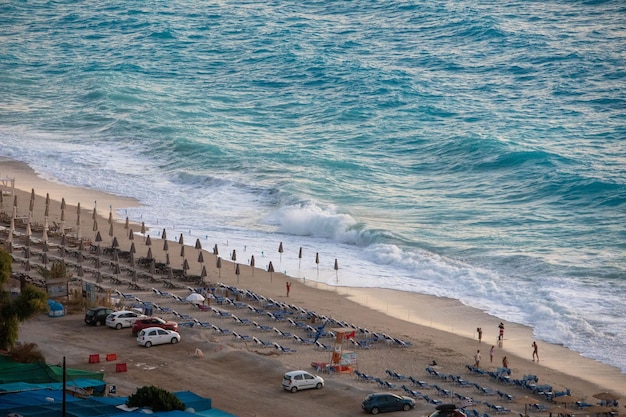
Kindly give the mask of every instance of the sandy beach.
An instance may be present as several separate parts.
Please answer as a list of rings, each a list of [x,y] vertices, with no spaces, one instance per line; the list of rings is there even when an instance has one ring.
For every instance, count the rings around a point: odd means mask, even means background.
[[[532,331],[527,327],[505,322],[505,338],[500,347],[497,341],[499,319],[463,305],[455,300],[385,289],[336,287],[269,272],[240,263],[238,273],[226,254],[219,269],[211,246],[202,248],[204,263],[197,262],[199,253],[192,241],[185,241],[184,257],[177,236],[168,236],[168,252],[173,268],[181,268],[186,258],[189,264],[188,275],[200,275],[203,265],[207,270],[206,284],[193,286],[212,286],[225,296],[234,296],[224,286],[240,288],[377,333],[390,335],[410,344],[404,347],[381,341],[368,350],[346,345],[357,353],[357,368],[367,374],[380,377],[398,386],[406,383],[387,375],[387,370],[443,386],[449,390],[484,401],[489,401],[523,413],[525,407],[500,397],[481,396],[475,387],[458,386],[450,381],[439,381],[424,370],[435,359],[438,372],[461,376],[495,390],[505,391],[515,397],[532,394],[516,385],[504,384],[489,377],[472,374],[466,369],[478,348],[482,352],[481,368],[492,372],[501,366],[503,355],[508,357],[512,379],[520,379],[527,374],[537,375],[540,384],[549,384],[555,392],[569,389],[574,397],[592,403],[597,402],[591,395],[601,391],[611,391],[626,399],[626,376],[616,369],[579,355],[561,346],[539,342],[540,362],[532,361]],[[273,332],[264,332],[248,325],[237,327],[231,318],[224,319],[156,295],[154,288],[183,296],[189,294],[188,283],[178,282],[179,288],[170,289],[163,285],[166,280],[151,282],[141,278],[136,282],[141,289],[129,289],[130,275],[122,274],[120,284],[105,277],[100,285],[105,289],[133,294],[142,300],[152,301],[203,321],[215,322],[239,333],[277,342],[296,351],[292,353],[279,353],[273,348],[265,349],[198,326],[181,328],[183,343],[157,350],[164,355],[158,372],[137,367],[122,375],[105,367],[106,380],[116,382],[120,395],[129,395],[138,386],[157,382],[167,389],[190,390],[213,398],[215,406],[238,415],[295,415],[305,399],[313,410],[309,415],[353,415],[359,412],[360,401],[367,393],[382,390],[376,384],[359,381],[353,374],[323,374],[329,383],[319,392],[298,394],[298,401],[289,396],[276,410],[276,401],[271,399],[280,395],[280,376],[286,370],[298,368],[312,370],[311,362],[328,362],[330,353]],[[165,262],[166,254],[163,241],[153,238],[148,248],[135,219],[130,219],[129,230],[115,211],[140,203],[131,199],[53,183],[40,178],[26,164],[0,159],[0,177],[15,177],[19,216],[27,216],[31,190],[36,192],[32,221],[43,225],[46,194],[51,198],[49,225],[61,223],[61,199],[67,203],[63,224],[70,228],[65,233],[96,241],[92,213],[95,205],[102,247],[110,247],[114,237],[121,251],[127,251],[134,242],[138,259],[151,251],[155,259]],[[50,363],[58,363],[64,355],[71,367],[95,369],[84,360],[88,352],[116,349],[136,363],[148,363],[153,359],[125,332],[83,326],[81,315],[69,315],[59,320],[43,316],[25,323],[20,334],[20,341],[38,343]],[[306,335],[287,321],[275,321],[229,305],[218,305],[231,313],[294,334]],[[11,215],[14,196],[5,196],[0,211]],[[434,406],[419,400],[415,415],[427,414]],[[443,397],[439,390],[414,388],[434,398]],[[242,387],[242,400],[232,402],[233,387]],[[185,377],[200,369],[206,379]],[[193,357],[197,348],[210,353],[201,358]],[[76,225],[77,203],[81,204],[80,225]],[[21,262],[14,262],[12,270],[24,272]],[[482,343],[477,340],[476,327],[483,328]],[[489,361],[489,347],[496,346],[493,362]],[[357,331],[356,340],[368,338],[368,334]],[[68,342],[64,348],[58,344],[60,335]],[[287,298],[285,282],[293,284]],[[323,337],[322,343],[332,345],[333,339]],[[107,221],[111,209],[114,217],[113,225]],[[60,237],[50,236],[50,242],[58,244]],[[33,239],[40,239],[41,233],[33,232]],[[482,404],[479,412],[490,413]],[[136,233],[133,240],[129,239],[131,229]],[[96,281],[87,273],[83,279]],[[47,332],[45,328],[57,330],[62,333]],[[537,403],[547,403],[540,396]],[[455,402],[457,398],[441,398]]]

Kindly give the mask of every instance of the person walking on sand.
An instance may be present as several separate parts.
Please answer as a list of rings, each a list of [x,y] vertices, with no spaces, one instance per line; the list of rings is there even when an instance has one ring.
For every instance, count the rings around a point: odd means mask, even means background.
[[[509,365],[508,360],[506,356],[504,356],[502,360],[502,365],[503,367],[508,369]]]
[[[489,352],[490,358],[490,362],[493,363],[493,359],[495,351],[495,347],[493,344]]]
[[[474,355],[475,363],[475,367],[479,367],[481,358],[480,350],[477,350],[476,354]]]
[[[535,341],[533,341],[532,346],[533,350],[532,357],[533,355],[533,360],[534,362],[536,357],[537,362],[539,361],[538,348],[538,347]]]
[[[504,339],[504,325],[501,321],[498,327],[499,329],[499,335],[498,340],[500,340],[500,341]]]
[[[479,327],[477,329],[479,344],[482,340],[482,329],[483,328]]]
[[[290,282],[286,282],[286,296],[289,297],[290,290],[291,286],[291,283]]]

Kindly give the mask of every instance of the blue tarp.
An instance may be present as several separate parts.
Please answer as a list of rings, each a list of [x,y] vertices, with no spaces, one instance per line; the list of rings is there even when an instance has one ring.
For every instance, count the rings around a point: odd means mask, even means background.
[[[0,395],[0,410],[4,410],[11,411],[15,408],[22,407],[27,404],[32,406],[39,405],[47,405],[55,403],[61,403],[63,399],[60,390],[50,390],[42,389],[44,390],[30,391],[25,391],[8,394]],[[67,394],[66,399],[67,402],[80,400]]]
[[[193,408],[196,412],[211,409],[212,405],[211,399],[202,397],[190,391],[180,391],[172,393],[185,404],[186,408]]]
[[[44,417],[61,414],[62,400],[61,389],[56,390],[43,388],[37,389],[38,385],[48,385],[46,384],[26,384],[17,383],[8,385],[12,385],[16,388],[33,388],[37,390],[31,391],[27,390],[14,393],[0,394],[0,413],[16,413],[24,417]],[[130,412],[120,410],[117,406],[126,403],[128,397],[91,397],[83,399],[66,395],[66,411],[67,417],[144,417],[148,415],[138,410]],[[181,411],[157,412],[151,414],[156,417],[191,417],[195,416],[210,417],[237,417],[229,413],[211,408],[211,400],[200,396],[190,391],[173,392],[189,409],[193,409],[194,413]]]

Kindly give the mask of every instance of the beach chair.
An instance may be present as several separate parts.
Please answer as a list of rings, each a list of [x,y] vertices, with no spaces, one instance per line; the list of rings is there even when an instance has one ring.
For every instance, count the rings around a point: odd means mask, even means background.
[[[481,394],[489,396],[494,396],[496,395],[496,391],[492,389],[485,387],[480,387],[478,388]]]
[[[251,339],[251,337],[246,335],[241,335],[235,331],[232,331],[232,335],[238,340],[243,341],[250,341]]]
[[[233,333],[228,329],[222,328],[221,328],[218,326],[212,324],[211,326],[214,331],[222,335],[229,335]]]
[[[419,399],[423,398],[423,396],[420,392],[412,390],[408,387],[406,385],[402,385],[401,387],[407,395],[408,395],[414,398]]]
[[[317,347],[323,350],[328,351],[333,350],[333,348],[334,347],[325,345],[318,341],[315,342],[316,347]]]
[[[207,322],[200,322],[199,320],[195,319],[194,320],[195,324],[198,326],[205,328],[211,328],[211,323]]]
[[[263,341],[253,336],[253,338],[252,338],[255,343],[261,347],[273,347],[273,344],[270,342]]]
[[[297,341],[303,344],[308,345],[313,344],[313,339],[307,338],[303,338],[297,335],[293,335],[293,338]]]
[[[409,376],[409,379],[413,384],[422,388],[431,388],[431,386],[427,383],[424,381],[419,380],[411,376]]]
[[[253,321],[252,323],[258,330],[266,332],[272,331],[272,327],[271,326],[263,325]]]
[[[297,351],[288,347],[283,346],[277,343],[273,343],[275,348],[281,352],[282,353],[293,353]]]
[[[500,397],[509,401],[511,401],[513,400],[513,396],[507,393],[503,392],[499,390],[496,391]]]
[[[438,386],[439,385],[433,385],[433,388],[435,388],[439,394],[443,396],[448,397],[452,396],[452,392],[451,391]]]
[[[443,403],[443,401],[437,399],[433,399],[431,398],[427,395],[423,395],[422,398],[428,402],[428,403],[436,405],[439,405]]]
[[[387,368],[385,372],[391,377],[398,380],[405,380],[409,379],[408,377],[397,373],[398,372],[393,371]]]

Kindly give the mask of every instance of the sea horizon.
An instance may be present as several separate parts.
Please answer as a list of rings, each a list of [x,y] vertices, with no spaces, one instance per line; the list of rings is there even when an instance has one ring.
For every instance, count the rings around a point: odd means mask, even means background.
[[[347,4],[259,3],[200,5],[191,2],[133,5],[115,1],[107,5],[3,4],[0,85],[5,93],[0,106],[0,155],[29,164],[44,179],[138,199],[140,207],[110,207],[123,218],[145,223],[156,237],[165,228],[170,239],[182,233],[187,243],[200,239],[206,249],[217,244],[226,260],[235,249],[238,262],[249,264],[252,254],[261,269],[271,261],[278,272],[331,285],[386,288],[452,298],[502,319],[530,326],[536,339],[561,345],[626,372],[626,200],[624,84],[623,34],[618,23],[626,10],[613,2],[512,3],[479,7],[469,2],[444,5],[391,3],[378,6],[363,1]],[[97,202],[80,202],[88,209]]]

